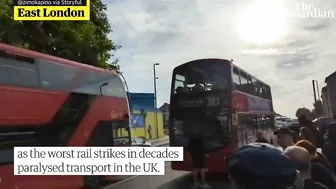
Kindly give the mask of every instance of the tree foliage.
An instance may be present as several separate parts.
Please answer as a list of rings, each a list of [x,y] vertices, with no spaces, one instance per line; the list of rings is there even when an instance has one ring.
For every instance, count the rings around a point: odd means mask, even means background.
[[[112,41],[108,36],[112,31],[106,13],[106,6],[99,0],[91,0],[91,21],[13,21],[13,5],[12,1],[6,0],[0,0],[0,41],[9,44],[22,47],[52,55],[80,62],[86,64],[107,68],[119,69],[117,62],[117,60],[108,65],[108,62],[113,55],[112,53],[120,47],[112,42]]]

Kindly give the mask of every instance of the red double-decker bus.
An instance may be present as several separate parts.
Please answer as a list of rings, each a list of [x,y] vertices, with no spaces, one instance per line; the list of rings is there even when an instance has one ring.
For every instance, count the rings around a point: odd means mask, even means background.
[[[274,117],[270,85],[269,86],[233,64],[232,61],[221,59],[202,59],[189,62],[176,67],[173,71],[170,105],[170,122],[169,126],[170,142],[170,146],[183,146],[185,150],[184,162],[171,162],[172,169],[177,170],[192,171],[191,159],[188,150],[188,139],[195,127],[203,133],[204,145],[207,155],[207,166],[210,173],[227,173],[228,169],[227,167],[228,159],[236,150],[240,146],[249,143],[256,129],[263,129],[274,128]]]
[[[123,83],[118,74],[112,71],[106,70],[60,58],[0,43],[0,189],[78,189],[82,188],[91,189],[99,189],[115,177],[111,176],[14,176],[13,162],[14,158],[13,147],[18,146],[111,146],[120,144],[120,138],[125,138],[123,144],[130,144],[129,115],[129,105]]]

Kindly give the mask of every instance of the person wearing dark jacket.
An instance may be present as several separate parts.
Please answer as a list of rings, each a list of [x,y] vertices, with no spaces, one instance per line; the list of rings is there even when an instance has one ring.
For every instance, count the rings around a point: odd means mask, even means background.
[[[336,179],[334,175],[330,174],[330,173],[322,164],[318,163],[311,163],[311,173],[312,179],[318,182],[323,184],[331,189],[336,189]]]
[[[188,146],[191,153],[192,164],[193,172],[192,170],[193,175],[194,187],[196,188],[200,188],[204,189],[207,188],[211,188],[211,186],[207,184],[206,179],[206,170],[207,172],[206,165],[206,153],[204,143],[204,137],[202,134],[202,130],[198,127],[194,127],[193,131],[189,137],[189,146]],[[200,174],[200,178],[198,178],[198,174]]]
[[[305,149],[309,152],[310,156],[311,168],[311,178],[314,180],[327,186],[330,188],[334,188],[336,189],[336,177],[331,168],[330,164],[324,157],[324,160],[322,154],[318,155],[318,152],[316,152],[316,148],[313,144],[306,140],[302,140],[295,144],[295,146],[297,146],[301,147]]]
[[[328,141],[322,148],[322,152],[324,155],[329,161],[330,162],[334,172],[336,173],[336,122],[333,122],[329,124],[328,131]]]
[[[300,115],[298,119],[301,126],[306,127],[314,134],[314,138],[316,139],[316,146],[319,148],[321,148],[324,143],[324,138],[320,132],[318,130],[313,122],[307,119],[308,118],[304,115]]]
[[[316,138],[313,132],[307,127],[302,127],[300,131],[300,136],[302,140],[306,140],[313,144],[315,147],[317,143]]]

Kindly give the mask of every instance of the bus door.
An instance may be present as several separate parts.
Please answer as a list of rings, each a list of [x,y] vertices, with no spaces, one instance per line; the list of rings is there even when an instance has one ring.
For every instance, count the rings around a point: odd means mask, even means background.
[[[255,124],[253,116],[250,114],[246,114],[242,113],[244,114],[238,114],[238,124],[237,129],[238,147],[240,147],[249,143],[254,139],[255,131]]]
[[[112,125],[112,132],[110,132],[110,136],[112,136],[112,141],[111,139],[112,145],[113,146],[130,146],[131,144],[131,132],[129,126],[129,121],[122,121],[118,122],[114,122]]]

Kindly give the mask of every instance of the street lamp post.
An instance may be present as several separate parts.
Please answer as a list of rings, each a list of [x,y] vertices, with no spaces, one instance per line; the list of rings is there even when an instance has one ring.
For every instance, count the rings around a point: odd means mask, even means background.
[[[314,97],[314,102],[316,103],[317,100],[316,93],[315,80],[312,80],[312,84]]]
[[[155,63],[153,64],[154,82],[154,99],[155,115],[155,119],[156,131],[156,135],[158,139],[159,137],[158,121],[157,116],[157,92],[156,81],[158,78],[156,75],[156,66],[160,65],[159,63]]]

